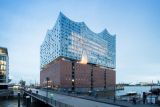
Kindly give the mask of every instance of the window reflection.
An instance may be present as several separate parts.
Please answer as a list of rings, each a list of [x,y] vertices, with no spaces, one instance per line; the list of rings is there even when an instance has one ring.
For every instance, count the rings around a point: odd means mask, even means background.
[[[0,60],[0,64],[3,64],[3,60]]]
[[[6,70],[6,66],[4,65],[0,65],[0,70]]]
[[[6,74],[6,71],[0,70],[0,74]]]
[[[6,65],[6,61],[3,61],[3,64]]]
[[[6,65],[6,61],[0,60],[0,64],[2,65]]]

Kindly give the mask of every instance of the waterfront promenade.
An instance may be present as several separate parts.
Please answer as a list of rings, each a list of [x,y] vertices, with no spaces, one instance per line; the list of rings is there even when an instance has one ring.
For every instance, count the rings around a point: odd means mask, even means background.
[[[119,107],[121,106],[107,104],[105,103],[97,102],[90,100],[83,99],[76,96],[70,96],[59,94],[54,92],[48,91],[48,98],[50,98],[50,94],[53,93],[53,100],[54,100],[70,105],[76,107],[107,107],[105,106],[110,107]],[[46,96],[46,91],[37,89],[31,89],[33,93],[37,93],[35,92],[38,91],[38,94],[44,96]],[[85,95],[81,96],[82,97],[88,96],[87,95],[83,96]]]
[[[116,101],[114,104],[114,101],[112,99],[100,98],[95,99],[93,96],[83,95],[76,96],[78,95],[76,94],[69,94],[65,92],[59,92],[52,90],[48,90],[48,96],[50,99],[50,94],[53,93],[53,99],[63,103],[68,104],[75,107],[107,107],[105,106],[110,107],[153,107],[150,105],[146,105],[137,103],[136,105],[133,105],[133,103],[124,101]],[[33,89],[32,88],[32,92],[35,93],[36,93],[37,90],[38,92],[38,94],[41,95],[46,96],[46,92],[45,90]]]

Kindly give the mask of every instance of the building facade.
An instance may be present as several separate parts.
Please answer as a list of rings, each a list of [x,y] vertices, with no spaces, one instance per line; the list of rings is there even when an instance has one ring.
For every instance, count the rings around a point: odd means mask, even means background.
[[[40,80],[41,86],[45,86],[46,81],[45,77],[49,76],[50,78],[50,86],[55,86],[59,88],[60,89],[66,88],[74,90],[82,89],[80,90],[98,89],[106,89],[106,84],[109,84],[108,87],[112,85],[113,87],[113,82],[115,85],[115,74],[116,74],[114,70],[112,70],[116,68],[116,35],[113,35],[109,34],[107,30],[105,29],[100,33],[95,33],[90,30],[86,25],[84,22],[75,22],[69,19],[61,13],[60,13],[55,25],[51,30],[48,30],[44,40],[40,47],[40,70],[41,68],[40,76]],[[107,76],[112,74],[112,76],[110,77],[108,78]],[[108,79],[110,78],[109,82],[108,80]],[[69,82],[65,81],[70,81],[70,84]],[[57,68],[53,68],[56,67],[57,65]],[[64,67],[66,66],[67,68]]]
[[[8,52],[7,48],[1,47],[0,48],[0,89],[7,89],[8,88],[8,84],[9,72],[9,61]]]

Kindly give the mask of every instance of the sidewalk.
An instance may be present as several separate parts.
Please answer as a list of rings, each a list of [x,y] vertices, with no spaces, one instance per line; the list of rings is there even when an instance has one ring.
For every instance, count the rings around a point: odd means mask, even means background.
[[[60,94],[49,91],[48,92],[48,97],[49,99],[52,92],[53,94],[53,100],[55,100],[62,103],[67,104],[74,107],[121,107],[119,106],[109,104],[103,103],[98,102],[84,99],[78,97],[74,97]],[[47,95],[46,91],[42,90],[32,89],[32,93],[36,93],[37,90],[38,92],[38,94],[43,96],[47,96]]]
[[[149,105],[137,103],[135,106],[133,103],[125,101],[118,101],[116,100],[115,104],[113,99],[99,98],[97,98],[97,99],[92,96],[84,95],[78,95],[77,97],[77,94],[72,94],[74,93],[69,94],[66,92],[60,92],[52,90],[48,90],[48,92],[51,92],[63,95],[75,97],[83,99],[88,100],[94,101],[107,104],[119,106],[124,107],[136,107],[134,106],[139,107],[153,107],[153,105]],[[42,89],[40,89],[44,91],[46,90]]]

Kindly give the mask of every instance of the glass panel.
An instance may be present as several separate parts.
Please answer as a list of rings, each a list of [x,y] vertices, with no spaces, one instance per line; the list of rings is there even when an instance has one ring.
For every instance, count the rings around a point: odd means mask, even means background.
[[[4,55],[3,60],[6,61],[6,57]]]
[[[6,80],[0,80],[0,83],[6,83]]]
[[[3,70],[3,65],[1,65],[0,69]]]
[[[0,56],[0,60],[2,60],[6,61],[6,57],[4,56]]]
[[[3,69],[6,70],[6,66],[3,66]]]
[[[0,70],[0,74],[6,74],[6,71]]]
[[[6,71],[3,71],[3,74],[6,74]]]
[[[3,60],[0,60],[0,64],[3,64]]]
[[[0,49],[0,53],[3,54],[7,54],[7,49],[1,48]]]
[[[0,74],[3,74],[3,72],[4,71],[0,70]]]
[[[6,66],[4,65],[0,65],[0,70],[6,70]]]
[[[6,65],[6,61],[3,61],[3,64]]]
[[[6,79],[6,76],[4,75],[0,75],[0,79]]]

